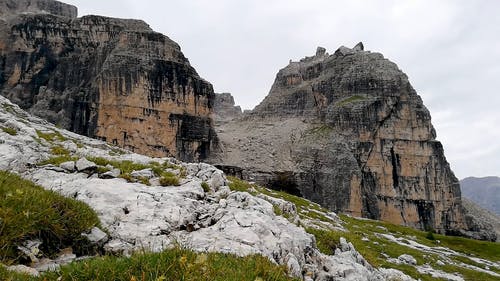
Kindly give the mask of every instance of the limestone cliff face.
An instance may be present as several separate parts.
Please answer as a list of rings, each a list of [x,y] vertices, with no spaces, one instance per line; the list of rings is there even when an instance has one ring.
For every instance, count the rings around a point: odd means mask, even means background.
[[[31,5],[13,7],[10,1],[0,1],[0,8],[10,7],[17,12],[17,16],[3,17],[0,28],[0,92],[25,109],[62,127],[84,135],[99,138],[136,152],[156,156],[175,156],[188,162],[205,158],[215,140],[211,117],[214,95],[212,85],[199,77],[176,43],[165,36],[155,32],[143,21],[90,16],[76,18],[76,8],[52,0],[30,1]]]
[[[433,228],[440,232],[458,233],[467,228],[461,203],[459,184],[444,156],[442,145],[437,141],[430,115],[405,75],[395,64],[384,58],[381,54],[364,51],[360,43],[353,49],[342,47],[330,56],[320,47],[315,56],[292,62],[279,72],[269,94],[253,111],[250,116],[219,128],[222,151],[211,160],[229,171],[237,171],[244,177],[277,188],[302,195],[334,210],[374,219],[378,219],[423,229]]]
[[[225,122],[241,117],[243,113],[240,106],[236,106],[233,96],[229,93],[216,93],[214,103],[214,117],[215,121],[221,122]]]

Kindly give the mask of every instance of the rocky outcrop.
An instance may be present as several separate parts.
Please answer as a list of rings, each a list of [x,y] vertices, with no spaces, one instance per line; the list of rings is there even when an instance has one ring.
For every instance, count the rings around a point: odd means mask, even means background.
[[[466,212],[466,219],[472,231],[466,234],[467,236],[471,236],[477,239],[495,241],[500,242],[500,216],[488,210],[483,208],[479,205],[473,201],[465,197],[462,197],[462,202]]]
[[[64,17],[73,18],[77,18],[77,8],[74,6],[66,4],[61,2],[50,0],[0,0],[0,18],[6,18],[13,17],[17,16],[21,14],[50,14]]]
[[[152,158],[124,151],[98,140],[88,138],[57,128],[43,120],[30,116],[0,95],[0,128],[10,128],[9,133],[0,129],[0,169],[17,173],[45,188],[84,202],[94,209],[108,234],[96,229],[85,235],[91,241],[102,244],[107,253],[116,255],[129,254],[135,251],[149,251],[158,252],[176,245],[200,252],[220,252],[241,255],[260,254],[279,264],[288,266],[291,274],[303,280],[388,280],[395,278],[399,280],[415,280],[397,270],[372,268],[347,239],[341,238],[338,249],[331,255],[322,254],[317,248],[314,236],[306,232],[302,226],[306,221],[296,224],[276,213],[275,208],[281,203],[286,206],[289,217],[298,217],[296,205],[278,198],[271,199],[267,196],[255,196],[247,192],[231,191],[224,174],[213,166],[202,163],[184,163],[171,158]],[[171,167],[181,170],[179,186],[162,186],[151,177],[149,185],[139,182],[128,182],[123,178],[104,178],[97,169],[87,170],[98,165],[85,158],[95,158],[111,160],[115,163],[128,160],[136,166],[157,164],[156,168]],[[80,158],[75,164],[66,162],[59,165],[43,165],[39,162],[52,157],[53,146],[65,148],[68,158]],[[345,232],[336,214],[315,211],[325,220],[329,218],[328,229],[333,228]],[[19,270],[37,275],[38,271],[25,267],[13,266],[9,270]],[[57,270],[57,260],[44,267],[37,270]],[[328,223],[318,220],[310,223],[316,228]],[[44,139],[40,137],[40,132],[58,137]],[[204,182],[210,188],[202,188]],[[80,167],[81,171],[75,170],[75,166]]]
[[[471,200],[475,202],[480,206],[500,216],[500,177],[491,177],[485,177],[481,178],[471,177],[466,178],[460,181],[461,188],[463,197],[469,198]]]
[[[365,51],[362,43],[353,48],[341,47],[331,56],[322,48],[318,48],[316,55],[291,63],[279,72],[268,96],[245,118],[218,127],[222,150],[210,160],[228,172],[237,170],[246,179],[253,180],[274,188],[301,195],[333,210],[368,218],[377,219],[424,229],[434,229],[443,233],[458,234],[462,230],[469,228],[464,217],[459,183],[446,160],[441,142],[437,141],[429,112],[403,72],[381,54]]]
[[[235,106],[235,102],[233,96],[229,93],[216,93],[214,103],[214,117],[215,121],[224,122],[229,121],[242,116],[242,111],[240,106]]]
[[[199,77],[177,44],[164,35],[154,32],[144,21],[91,16],[76,18],[76,8],[53,0],[27,1],[0,1],[3,14],[12,15],[0,21],[0,93],[30,112],[73,132],[101,139],[136,152],[156,156],[175,156],[180,159],[193,161],[205,158],[216,140],[210,116],[213,108],[214,94],[211,84]]]

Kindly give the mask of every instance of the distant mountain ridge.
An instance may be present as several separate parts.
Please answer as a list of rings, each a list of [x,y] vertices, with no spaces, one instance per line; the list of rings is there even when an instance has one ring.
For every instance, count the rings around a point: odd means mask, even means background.
[[[480,178],[474,177],[468,177],[460,181],[463,196],[475,202],[480,206],[495,213],[495,214],[500,215],[500,177],[491,176],[489,177],[484,177]]]

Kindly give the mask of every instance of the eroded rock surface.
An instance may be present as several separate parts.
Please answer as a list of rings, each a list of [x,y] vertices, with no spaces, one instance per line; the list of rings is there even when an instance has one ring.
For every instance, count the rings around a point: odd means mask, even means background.
[[[232,120],[241,117],[243,113],[240,106],[236,106],[233,96],[229,93],[215,93],[214,110],[214,117],[215,121],[220,122],[224,122]]]
[[[205,158],[215,140],[211,116],[214,97],[212,85],[199,77],[177,44],[166,36],[155,32],[143,21],[92,16],[76,18],[76,8],[53,0],[9,1],[0,1],[0,15],[4,15],[0,21],[0,93],[30,112],[59,126],[77,133],[101,139],[136,152],[153,156],[175,156],[180,159],[193,161]]]
[[[382,220],[423,229],[434,229],[442,233],[463,234],[463,230],[472,228],[466,222],[460,196],[460,186],[445,157],[442,145],[437,140],[429,112],[403,72],[396,65],[381,54],[366,51],[361,43],[354,48],[341,47],[333,55],[329,55],[324,48],[318,48],[316,55],[289,64],[279,72],[268,96],[247,116],[217,127],[221,142],[220,151],[209,160],[227,172],[278,189],[301,195],[335,211],[339,211],[362,217]]]
[[[108,231],[109,235],[95,228],[85,236],[97,243],[104,243],[104,249],[110,253],[119,254],[128,254],[135,250],[160,251],[178,244],[196,251],[211,251],[231,253],[239,255],[260,254],[279,264],[288,265],[296,276],[305,280],[388,280],[396,276],[405,280],[414,280],[399,271],[372,268],[346,239],[341,239],[341,246],[334,255],[326,255],[319,252],[313,235],[306,232],[304,228],[275,213],[272,200],[266,200],[245,192],[230,191],[224,174],[213,166],[202,163],[184,163],[171,158],[152,158],[117,149],[101,141],[88,138],[57,128],[47,122],[27,114],[4,98],[0,96],[0,127],[15,130],[16,134],[9,134],[0,129],[0,169],[16,172],[46,188],[87,203],[97,212],[104,228]],[[147,165],[153,162],[170,167],[178,167],[183,171],[179,186],[161,186],[152,180],[149,186],[138,182],[128,182],[122,178],[101,179],[96,173],[71,172],[62,168],[56,169],[51,165],[39,166],[40,161],[53,157],[50,148],[55,145],[66,148],[72,157],[79,157],[79,162],[92,166],[88,157],[99,157],[116,161],[130,161],[134,163]],[[39,265],[38,270],[57,269],[58,262],[49,261]],[[40,138],[38,132],[52,133],[59,137],[49,140]],[[282,202],[283,208],[296,217],[295,209]],[[27,271],[36,275],[38,271],[27,268],[12,268],[12,270]],[[210,184],[210,190],[203,190],[202,182]],[[339,221],[329,226],[341,228]]]

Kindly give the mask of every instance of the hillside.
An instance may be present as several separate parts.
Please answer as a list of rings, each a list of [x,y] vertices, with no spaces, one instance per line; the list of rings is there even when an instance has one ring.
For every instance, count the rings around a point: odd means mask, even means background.
[[[460,180],[460,184],[462,191],[463,196],[475,202],[480,206],[500,216],[500,177],[484,177],[482,178],[470,177]]]
[[[142,274],[144,280],[158,280],[160,276],[144,269],[158,266],[146,264],[150,259],[163,262],[171,261],[171,266],[189,271],[192,278],[204,270],[213,271],[217,266],[214,261],[236,264],[239,259],[235,256],[197,258],[197,253],[171,251],[174,246],[201,252],[231,253],[240,256],[257,255],[284,266],[288,274],[305,280],[413,280],[410,276],[424,280],[478,280],[497,280],[500,276],[499,244],[438,235],[380,222],[337,215],[307,200],[284,193],[271,190],[233,178],[227,178],[221,171],[210,165],[201,163],[189,164],[170,158],[152,158],[132,153],[99,141],[74,134],[28,114],[4,98],[0,98],[0,169],[14,172],[44,188],[85,203],[94,210],[100,221],[98,228],[85,235],[94,239],[104,253],[127,256],[133,253],[133,257],[122,259],[109,258],[76,261],[79,257],[63,249],[56,259],[39,250],[27,241],[22,241],[37,260],[44,260],[43,264],[25,261],[32,269],[20,266],[8,267],[12,270],[30,270],[33,274],[55,268],[55,273],[42,273],[39,280],[55,280],[61,276],[82,276],[81,280],[98,280],[104,276],[97,268],[112,265],[130,268],[122,273],[128,281]],[[1,268],[0,277],[9,280],[27,280],[26,276],[14,275]],[[258,262],[263,277],[276,269]],[[163,257],[140,254],[144,251],[160,252]],[[139,263],[144,265],[142,273],[133,270]],[[242,280],[237,277],[225,276],[223,280]],[[256,276],[247,276],[245,280],[258,280]],[[30,216],[19,209],[21,215]],[[273,280],[286,280],[275,276]],[[10,197],[11,193],[0,195]],[[3,258],[2,262],[11,263]]]

